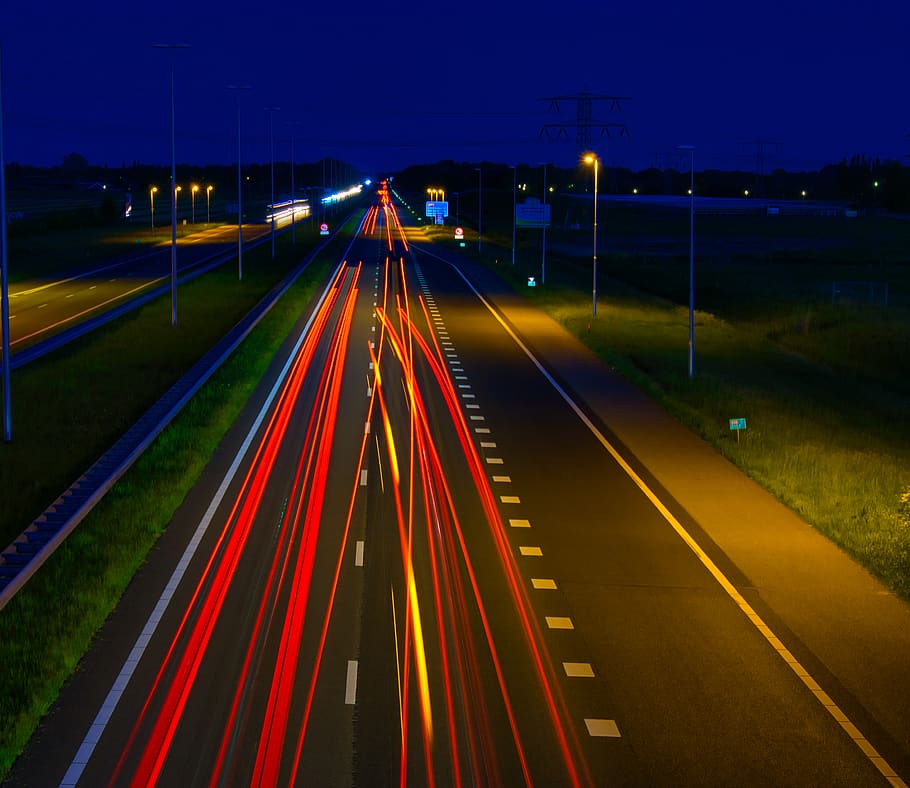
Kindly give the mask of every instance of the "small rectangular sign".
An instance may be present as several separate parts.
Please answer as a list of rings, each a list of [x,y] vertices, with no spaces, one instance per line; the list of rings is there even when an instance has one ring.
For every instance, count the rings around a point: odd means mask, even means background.
[[[729,420],[729,424],[730,430],[741,430],[746,429],[746,418],[734,418]]]
[[[551,206],[548,204],[544,204],[535,198],[529,198],[522,203],[516,206],[516,224],[518,227],[537,228],[542,228],[549,227],[551,223]]]
[[[529,276],[527,279],[527,286],[530,287],[535,287],[536,285],[536,278],[533,276]]]

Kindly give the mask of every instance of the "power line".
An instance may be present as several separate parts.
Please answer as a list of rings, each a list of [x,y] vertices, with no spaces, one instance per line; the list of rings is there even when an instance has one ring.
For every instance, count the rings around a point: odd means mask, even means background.
[[[543,124],[539,136],[547,139],[568,140],[569,136],[568,129],[572,128],[576,129],[576,146],[579,153],[592,148],[592,129],[600,129],[600,136],[612,137],[615,132],[619,137],[628,136],[628,129],[624,123],[595,120],[593,116],[593,107],[595,102],[609,102],[609,112],[621,110],[621,102],[630,100],[629,96],[619,96],[591,93],[586,90],[575,94],[544,97],[539,100],[549,102],[548,112],[560,113],[560,102],[576,102],[575,122],[557,122]]]

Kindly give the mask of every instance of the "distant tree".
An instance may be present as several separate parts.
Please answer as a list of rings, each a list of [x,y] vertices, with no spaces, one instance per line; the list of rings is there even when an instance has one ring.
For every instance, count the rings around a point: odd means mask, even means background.
[[[63,169],[69,171],[82,171],[87,169],[89,165],[87,160],[85,157],[78,153],[73,152],[64,156],[62,164]]]

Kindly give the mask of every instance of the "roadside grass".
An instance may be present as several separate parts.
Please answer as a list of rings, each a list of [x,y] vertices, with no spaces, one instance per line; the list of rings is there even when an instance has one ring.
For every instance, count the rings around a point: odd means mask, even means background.
[[[310,266],[231,357],[0,614],[0,764],[0,780],[9,769],[136,572],[246,402],[276,352],[322,282],[332,259],[328,249]],[[250,272],[243,284],[250,292],[240,299],[230,274],[205,276],[180,290],[180,328],[171,336],[158,325],[168,325],[169,305],[152,304],[128,321],[119,322],[63,358],[51,359],[46,364],[61,369],[80,383],[70,391],[74,396],[83,386],[84,364],[91,364],[99,381],[78,395],[81,404],[70,409],[71,414],[112,397],[125,402],[102,415],[108,423],[102,436],[92,436],[92,426],[100,418],[96,410],[85,414],[77,430],[92,438],[100,452],[165,388],[276,282],[294,260],[285,242],[280,262],[268,276],[269,256],[264,246],[249,255]],[[64,444],[72,456],[63,464],[82,471],[91,459]],[[47,461],[55,429],[45,426],[45,441],[35,453]],[[57,470],[57,476],[68,485],[73,472]],[[224,309],[227,294],[238,302]],[[65,403],[44,403],[49,412]],[[44,370],[45,381],[54,377],[54,370]],[[64,488],[50,483],[55,496]],[[192,352],[179,346],[192,345]]]
[[[291,267],[295,258],[287,238],[282,236],[278,255],[273,261],[265,244],[247,253],[243,282],[239,282],[235,270],[227,264],[178,288],[178,324],[173,328],[170,321],[170,298],[164,297],[98,330],[89,341],[66,347],[15,372],[11,380],[13,419],[13,442],[0,447],[0,494],[5,502],[0,513],[0,541],[6,546],[156,401],[208,348],[245,314]],[[302,240],[297,250],[310,249],[317,235]]]
[[[742,256],[739,261],[697,258],[695,330],[695,377],[688,380],[688,259],[607,254],[601,258],[597,319],[592,321],[591,260],[554,255],[549,261],[546,286],[527,287],[527,276],[539,274],[539,251],[519,253],[517,265],[490,265],[513,287],[534,302],[816,528],[857,559],[899,595],[910,600],[910,353],[910,308],[900,303],[910,291],[910,262],[896,254],[884,262],[866,249],[855,255],[841,249],[832,261],[824,254],[798,255],[785,251],[769,256]],[[830,304],[830,289],[810,287],[812,283],[847,277],[870,279],[888,279],[899,303],[885,307]],[[501,240],[497,248],[491,241],[484,251],[485,263],[510,256],[510,241]],[[729,418],[747,417],[748,428],[738,440],[728,427]],[[728,281],[711,285],[713,275]]]

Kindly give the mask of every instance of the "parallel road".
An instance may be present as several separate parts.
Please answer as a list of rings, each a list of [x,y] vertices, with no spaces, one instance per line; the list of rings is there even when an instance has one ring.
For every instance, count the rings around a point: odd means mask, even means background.
[[[10,341],[12,353],[120,304],[170,279],[170,245],[163,243],[152,248],[122,256],[82,270],[47,280],[37,279],[20,282],[10,288]],[[228,226],[219,226],[178,240],[178,274],[218,252],[229,249],[236,243],[237,230]],[[244,243],[256,240],[269,232],[268,225],[244,225]]]
[[[11,777],[15,785],[727,785],[884,785],[883,768],[822,703],[720,581],[728,579],[749,596],[734,568],[704,560],[586,420],[454,267],[432,255],[414,254],[383,189],[319,303],[306,317],[134,584]]]

